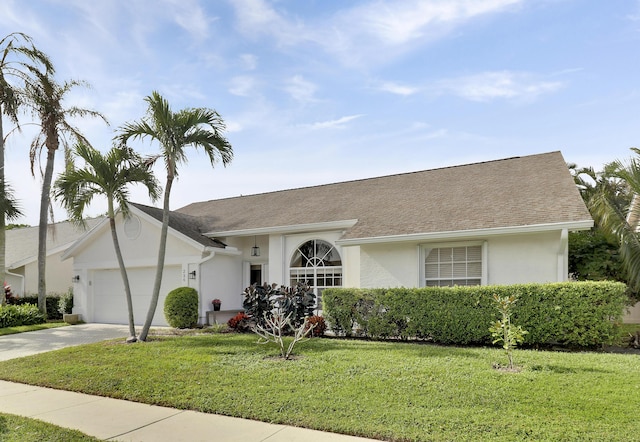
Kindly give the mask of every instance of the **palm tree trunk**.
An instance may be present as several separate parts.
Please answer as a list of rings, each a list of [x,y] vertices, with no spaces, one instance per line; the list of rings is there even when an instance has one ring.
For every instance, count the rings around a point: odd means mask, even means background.
[[[127,271],[123,259],[116,230],[115,218],[113,208],[113,202],[111,197],[108,202],[109,206],[109,220],[114,247],[119,266],[122,279],[124,284],[128,313],[129,330],[130,336],[127,342],[135,342],[136,336],[132,300],[132,296]]]
[[[162,280],[165,259],[169,217],[169,208],[170,194],[173,178],[170,174],[168,176],[164,194],[163,209],[163,218],[158,256],[157,266],[153,292],[152,297],[146,319],[139,337],[140,341],[146,341],[149,329],[153,320],[159,297],[159,293]]]
[[[6,305],[6,297],[4,288],[4,283],[6,278],[6,272],[5,274],[6,266],[5,258],[6,248],[6,214],[4,212],[0,214],[0,281],[3,285],[3,286],[0,290],[0,305]],[[4,138],[2,119],[2,108],[0,105],[0,195],[5,196],[5,183]]]
[[[46,316],[46,253],[47,241],[48,219],[48,212],[50,201],[50,191],[53,174],[55,155],[55,149],[47,149],[47,159],[43,181],[40,207],[38,255],[38,309]]]

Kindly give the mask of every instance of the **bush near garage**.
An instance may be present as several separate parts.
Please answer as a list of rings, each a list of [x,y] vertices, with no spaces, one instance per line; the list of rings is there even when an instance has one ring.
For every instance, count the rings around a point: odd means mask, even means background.
[[[180,287],[170,291],[165,300],[164,307],[165,318],[170,326],[176,328],[194,328],[198,322],[198,304],[199,300],[197,291],[193,288],[187,287]]]
[[[491,344],[491,337],[487,327],[497,319],[492,300],[494,295],[502,297],[515,295],[519,300],[513,311],[513,321],[528,331],[523,344],[529,346],[544,346],[561,345],[569,347],[594,347],[608,344],[615,339],[627,299],[625,285],[619,282],[599,281],[540,284],[526,284],[499,286],[401,288],[379,289],[345,289],[331,288],[323,291],[323,314],[332,330],[338,335],[350,336],[354,334],[371,338],[421,339],[443,344]]]
[[[24,325],[31,325],[45,323],[45,318],[35,305],[29,304],[25,304],[23,305],[8,305],[0,306],[0,328],[21,326]]]
[[[65,297],[65,305],[73,306],[73,295],[71,291],[64,294],[56,293],[51,293],[46,296],[47,320],[61,320],[63,317],[59,309],[61,299]],[[7,303],[13,305],[38,305],[38,295],[30,295],[19,297],[14,296],[7,300]],[[69,295],[71,297],[70,302],[68,299]],[[66,312],[71,314],[71,311]]]

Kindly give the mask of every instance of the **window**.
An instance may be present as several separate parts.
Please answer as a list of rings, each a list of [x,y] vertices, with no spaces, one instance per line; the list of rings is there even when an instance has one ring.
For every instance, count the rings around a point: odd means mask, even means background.
[[[342,287],[342,264],[340,255],[333,245],[325,241],[319,240],[310,240],[299,246],[294,253],[290,265],[290,285],[294,286],[299,282],[306,282],[313,288],[316,295],[317,305],[317,309],[321,310],[321,295],[323,290],[328,287]]]
[[[426,249],[424,269],[425,281],[425,286],[450,286],[459,285],[463,286],[478,285],[482,283],[482,245],[469,246],[446,247]]]

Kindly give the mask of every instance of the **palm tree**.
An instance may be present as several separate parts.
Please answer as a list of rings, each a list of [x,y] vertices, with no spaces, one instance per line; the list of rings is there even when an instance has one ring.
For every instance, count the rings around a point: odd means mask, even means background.
[[[116,213],[114,205],[116,202],[124,219],[128,217],[130,212],[128,199],[129,193],[127,188],[131,184],[143,184],[147,189],[150,197],[155,200],[159,197],[160,191],[159,185],[152,173],[148,163],[143,163],[141,157],[131,149],[125,146],[114,147],[105,155],[88,145],[78,141],[73,150],[73,155],[85,161],[85,166],[80,169],[71,168],[63,173],[56,181],[54,187],[54,197],[61,200],[71,219],[83,225],[83,216],[85,209],[96,195],[104,195],[107,199],[107,216],[109,221],[113,243],[124,286],[127,305],[130,336],[126,342],[136,342],[136,336],[131,293],[127,272],[122,255],[117,234],[115,221]]]
[[[640,194],[640,158],[634,157],[627,163],[616,161],[610,164],[612,176],[620,180],[618,184],[619,188],[625,187],[626,196],[622,198],[608,186],[603,186],[589,201],[589,207],[597,225],[618,239],[621,259],[628,275],[628,284],[635,291],[640,290],[640,238],[639,234],[640,206],[638,198]],[[640,149],[632,148],[636,154],[640,156]],[[628,195],[632,195],[630,203]]]
[[[4,160],[5,140],[2,116],[6,116],[19,130],[17,114],[21,104],[20,92],[25,83],[31,80],[29,73],[36,69],[52,72],[53,68],[47,56],[35,48],[30,37],[22,33],[11,33],[0,40],[0,202],[0,283],[5,281],[5,262],[6,238],[5,234],[6,220],[15,218],[21,215],[15,204],[15,200],[6,185]],[[0,296],[0,305],[5,303],[4,289]]]
[[[145,341],[154,316],[158,301],[164,265],[170,208],[169,204],[172,185],[178,173],[177,166],[187,162],[185,147],[202,148],[208,156],[212,166],[220,159],[225,166],[232,160],[233,154],[231,145],[222,134],[225,128],[224,122],[216,111],[204,108],[188,108],[175,112],[171,110],[168,101],[155,91],[144,100],[148,103],[147,115],[139,121],[125,124],[116,138],[123,143],[135,138],[156,140],[160,146],[160,153],[149,160],[153,162],[159,158],[163,158],[167,176],[163,199],[163,216],[155,282],[149,309],[139,339]]]
[[[50,74],[32,70],[36,81],[27,83],[25,89],[25,99],[33,114],[40,122],[40,130],[31,144],[30,152],[31,172],[35,176],[34,170],[35,160],[40,157],[42,150],[46,147],[47,157],[43,177],[40,207],[38,250],[38,306],[41,312],[46,315],[46,246],[48,213],[51,207],[50,193],[53,175],[55,155],[61,144],[65,150],[65,160],[69,160],[69,138],[79,140],[86,144],[90,144],[77,128],[68,121],[69,118],[90,116],[102,118],[106,122],[105,118],[98,112],[73,106],[65,108],[63,102],[69,92],[76,86],[89,86],[84,82],[74,80],[59,84],[54,80]]]

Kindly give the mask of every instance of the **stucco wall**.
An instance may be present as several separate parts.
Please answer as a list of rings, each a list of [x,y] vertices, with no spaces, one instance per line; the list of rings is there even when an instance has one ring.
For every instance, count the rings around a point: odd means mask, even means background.
[[[560,241],[560,232],[549,232],[535,235],[516,235],[492,238],[488,242],[488,284],[504,285],[509,284],[535,282],[539,283],[554,282],[559,282],[558,277],[558,253],[561,248]],[[568,254],[565,248],[563,255]],[[566,273],[562,280],[566,280]]]
[[[472,242],[482,243],[486,249],[486,284],[504,284],[538,282],[558,282],[559,251],[561,251],[560,262],[565,263],[568,249],[561,247],[561,232],[554,231],[537,234],[498,236],[494,237],[465,239],[461,244]],[[449,241],[445,243],[438,242],[430,243],[411,243],[369,244],[360,246],[360,287],[414,287],[422,285],[420,272],[422,265],[421,250],[425,247],[453,246],[457,243]],[[561,280],[567,279],[565,274]],[[354,282],[351,278],[349,284]]]
[[[47,293],[66,293],[73,284],[71,279],[73,275],[73,264],[71,260],[61,261],[62,252],[48,255],[46,263],[46,289]],[[38,294],[38,275],[37,260],[24,265],[24,275],[25,273],[24,288],[25,294]]]
[[[242,310],[242,260],[242,256],[215,254],[213,258],[206,261],[200,265],[200,297],[201,301],[200,312],[201,321],[206,322],[206,312],[213,309],[211,302],[214,299],[220,299],[222,303],[221,310]]]
[[[126,266],[147,266],[156,264],[160,237],[160,227],[152,223],[140,216],[141,227],[139,235],[134,238],[129,238],[125,233],[119,216],[116,227],[120,245]],[[107,268],[114,268],[118,267],[109,225],[106,223],[87,246],[76,252],[74,259],[74,267],[79,268],[87,266],[94,268],[102,267]],[[194,256],[196,260],[200,254],[195,247],[169,234],[167,238],[167,248],[166,259],[167,263],[179,263],[183,260],[174,257]]]

